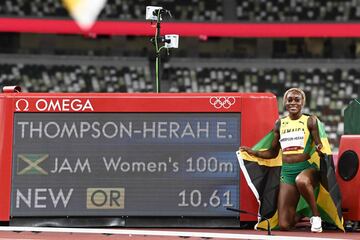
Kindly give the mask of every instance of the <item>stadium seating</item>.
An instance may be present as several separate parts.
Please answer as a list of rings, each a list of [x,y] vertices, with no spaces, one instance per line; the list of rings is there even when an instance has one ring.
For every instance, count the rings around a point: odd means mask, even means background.
[[[217,0],[181,0],[183,1],[169,0],[164,1],[156,0],[145,1],[143,0],[108,0],[106,5],[100,16],[101,19],[134,20],[143,20],[145,16],[145,10],[144,6],[148,5],[159,6],[169,9],[174,17],[173,20],[178,21],[219,21],[228,20],[235,21],[268,22],[329,21],[341,22],[356,21],[360,21],[360,9],[357,1],[351,0],[344,0],[340,1],[334,0],[325,1],[321,0],[286,0],[272,1],[256,0],[252,1],[248,0],[229,0],[225,1]],[[0,15],[18,17],[68,17],[68,14],[62,5],[60,1],[47,0],[43,1],[39,0],[30,1],[18,0],[4,0],[4,4],[0,7]]]
[[[149,67],[136,67],[94,66],[76,65],[72,66],[60,65],[48,65],[0,64],[0,86],[13,85],[20,85],[25,92],[151,92],[153,88],[150,79]]]
[[[170,0],[164,1],[154,0],[146,2],[142,0],[108,0],[106,5],[101,14],[100,19],[104,19],[137,20],[145,18],[145,5],[161,6],[169,10],[175,19],[189,20],[194,21],[223,21],[223,1],[219,0],[206,1],[202,0],[186,0],[180,1]],[[60,1],[47,0],[43,1],[39,0],[30,1],[16,0],[6,0],[4,6],[0,6],[0,15],[8,16],[23,17],[67,17],[69,16],[66,10],[63,6]]]
[[[310,0],[301,1],[295,0],[263,1],[262,0],[250,1],[237,0],[237,19],[247,21],[260,21],[273,22],[277,21],[282,22],[313,21],[334,21],[338,22],[355,21],[360,19],[360,13],[357,2],[349,0],[342,1],[330,0],[332,1]]]

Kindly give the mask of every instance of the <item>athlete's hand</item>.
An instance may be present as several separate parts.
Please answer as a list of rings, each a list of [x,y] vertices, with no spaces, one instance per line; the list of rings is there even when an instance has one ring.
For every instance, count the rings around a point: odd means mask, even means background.
[[[316,150],[320,157],[324,156],[324,153],[321,152],[321,150],[323,147],[322,143],[320,143],[315,146]]]
[[[256,152],[256,151],[253,150],[249,147],[245,146],[241,146],[239,149],[240,151],[244,151],[251,155],[255,156]]]

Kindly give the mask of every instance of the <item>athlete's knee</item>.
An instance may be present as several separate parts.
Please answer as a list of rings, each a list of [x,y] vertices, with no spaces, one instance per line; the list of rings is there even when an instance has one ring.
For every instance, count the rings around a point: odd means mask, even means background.
[[[296,186],[299,188],[303,188],[307,187],[312,186],[312,184],[310,178],[302,176],[297,176],[295,180]]]

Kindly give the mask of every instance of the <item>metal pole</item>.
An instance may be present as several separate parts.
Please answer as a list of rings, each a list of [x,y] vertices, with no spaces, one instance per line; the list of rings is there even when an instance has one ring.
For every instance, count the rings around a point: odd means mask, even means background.
[[[160,11],[158,11],[157,18],[156,30],[155,39],[156,57],[155,72],[156,90],[157,93],[161,92],[160,91],[160,73],[159,69],[160,65],[160,53],[159,44],[158,42],[160,38]]]

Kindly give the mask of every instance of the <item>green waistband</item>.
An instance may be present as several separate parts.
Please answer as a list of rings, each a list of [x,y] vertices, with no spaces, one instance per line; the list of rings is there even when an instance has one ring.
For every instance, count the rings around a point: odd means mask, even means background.
[[[289,169],[296,168],[296,169],[299,168],[305,168],[310,166],[311,165],[309,161],[307,160],[303,161],[294,163],[287,163],[283,162],[282,166],[285,168]]]

